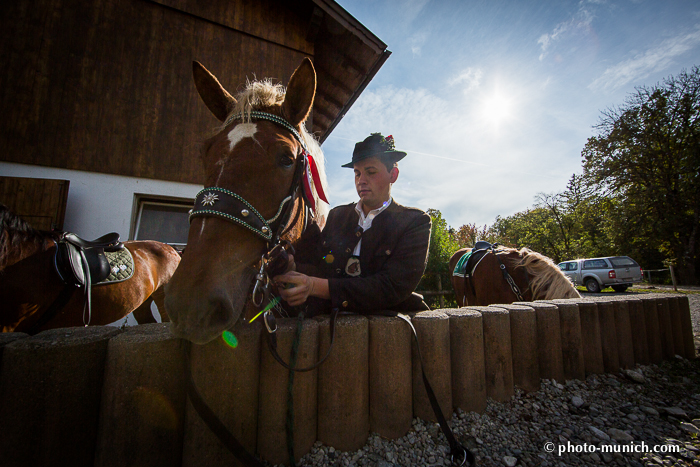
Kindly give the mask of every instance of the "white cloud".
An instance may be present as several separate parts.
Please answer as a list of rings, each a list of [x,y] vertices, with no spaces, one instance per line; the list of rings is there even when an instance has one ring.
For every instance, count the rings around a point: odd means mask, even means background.
[[[408,39],[408,43],[411,49],[411,51],[414,57],[421,55],[422,47],[425,42],[427,38],[427,34],[423,32],[417,33],[413,35]]]
[[[683,33],[667,39],[646,51],[606,69],[601,76],[594,80],[588,87],[593,90],[614,90],[622,87],[632,82],[639,82],[653,73],[662,71],[671,65],[677,57],[685,53],[700,44],[700,26],[695,31]]]
[[[582,32],[587,33],[592,23],[594,16],[582,3],[578,10],[570,20],[558,24],[551,33],[541,35],[537,42],[541,48],[541,53],[538,60],[542,61],[550,53],[551,49],[559,43],[576,35]]]
[[[472,90],[479,87],[483,74],[482,70],[478,68],[472,68],[470,67],[460,72],[457,76],[456,76],[448,80],[448,84],[451,86],[455,86],[464,84],[464,92],[467,93]]]

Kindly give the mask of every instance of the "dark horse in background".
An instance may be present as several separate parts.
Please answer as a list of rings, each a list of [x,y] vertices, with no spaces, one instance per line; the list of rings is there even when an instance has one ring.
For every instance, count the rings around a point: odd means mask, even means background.
[[[57,243],[62,233],[36,230],[0,203],[0,328],[4,333],[12,331],[34,333],[51,328],[85,326],[85,296],[81,290],[75,290],[56,314],[45,322],[42,317],[66,287],[55,267]],[[156,301],[163,320],[167,319],[164,309],[164,285],[170,280],[180,261],[180,255],[169,245],[153,241],[123,242],[133,257],[134,273],[129,279],[119,282],[95,285],[91,289],[91,311],[89,325],[104,325],[115,322],[133,312],[139,322],[155,322],[151,314],[150,306],[152,301]]]
[[[507,304],[519,301],[528,301],[567,298],[581,298],[580,294],[570,281],[550,258],[526,248],[518,250],[501,246],[490,245],[485,242],[477,242],[475,249],[463,248],[454,253],[449,261],[449,270],[453,274],[451,278],[458,306],[485,306],[491,304]],[[455,266],[466,253],[472,254],[466,266],[465,275],[454,275]],[[516,287],[511,286],[507,277],[511,278]]]
[[[205,176],[205,189],[196,196],[187,243],[180,265],[166,289],[166,309],[173,323],[173,334],[199,344],[210,342],[241,320],[250,320],[256,311],[252,303],[264,306],[268,301],[256,294],[272,274],[265,273],[265,256],[280,240],[297,243],[306,227],[319,233],[325,222],[328,206],[323,202],[325,189],[324,157],[318,144],[306,130],[304,123],[311,110],[316,90],[316,73],[308,57],[294,72],[286,88],[263,81],[250,82],[234,99],[207,69],[196,61],[193,65],[194,82],[202,100],[221,124],[203,145],[201,155]]]

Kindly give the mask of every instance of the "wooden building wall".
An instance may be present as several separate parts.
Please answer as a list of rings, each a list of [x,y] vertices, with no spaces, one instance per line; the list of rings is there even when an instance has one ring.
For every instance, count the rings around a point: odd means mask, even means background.
[[[0,160],[5,161],[192,183],[203,183],[202,173],[198,157],[198,143],[217,122],[199,99],[192,80],[191,63],[195,58],[213,72],[230,92],[234,93],[250,78],[270,77],[286,83],[304,56],[313,57],[313,45],[306,38],[311,9],[300,7],[296,1],[256,0],[157,0],[96,0],[87,2],[75,0],[0,1],[0,60],[4,69],[0,77]]]
[[[66,180],[13,177],[0,176],[0,202],[35,228],[41,230],[63,229],[68,191],[70,182]]]

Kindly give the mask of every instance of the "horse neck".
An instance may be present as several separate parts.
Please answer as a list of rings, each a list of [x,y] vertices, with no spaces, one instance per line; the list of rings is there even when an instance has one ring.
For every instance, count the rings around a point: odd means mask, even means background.
[[[18,262],[22,261],[38,253],[45,251],[55,245],[53,239],[48,236],[42,238],[23,241],[16,245],[12,245],[12,240],[8,238],[7,240],[8,244],[4,256],[0,258],[0,271],[2,271]]]
[[[8,266],[1,272],[2,278],[0,282],[0,301],[3,305],[0,315],[0,329],[7,331],[13,331],[25,321],[33,321],[32,316],[46,309],[62,289],[63,285],[53,267],[54,249],[46,249],[36,252]]]

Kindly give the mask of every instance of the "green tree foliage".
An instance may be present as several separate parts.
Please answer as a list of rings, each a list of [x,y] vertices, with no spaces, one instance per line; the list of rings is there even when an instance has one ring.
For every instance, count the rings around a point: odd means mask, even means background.
[[[455,237],[455,231],[448,226],[440,211],[435,209],[428,209],[427,213],[431,216],[432,222],[428,263],[424,274],[418,286],[418,290],[429,291],[448,290],[452,290],[451,279],[451,271],[449,271],[448,263],[450,258],[460,247]],[[425,295],[425,302],[432,308],[439,308],[439,295],[431,296]],[[445,306],[450,307],[456,307],[456,302],[453,294],[445,296]]]
[[[700,68],[694,67],[691,72],[682,72],[678,76],[666,79],[662,85],[638,88],[620,108],[606,110],[596,128],[600,134],[589,139],[582,153],[584,174],[587,184],[609,197],[614,208],[609,217],[609,231],[616,244],[641,252],[658,252],[676,263],[681,281],[687,283],[696,283],[699,263],[697,242],[700,222]]]

